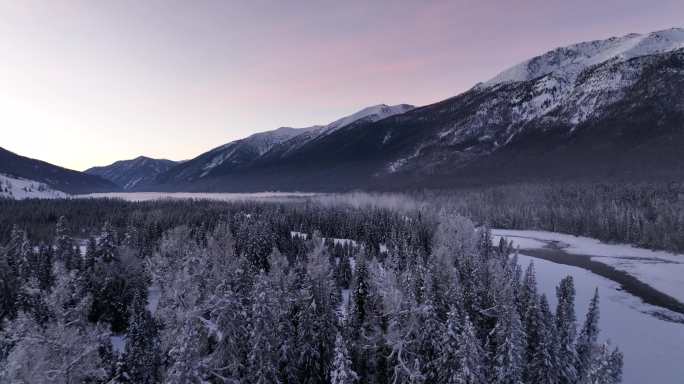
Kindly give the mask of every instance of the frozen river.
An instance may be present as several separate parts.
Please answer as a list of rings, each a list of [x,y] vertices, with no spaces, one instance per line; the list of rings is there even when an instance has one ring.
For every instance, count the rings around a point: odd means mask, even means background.
[[[684,256],[649,251],[627,246],[600,243],[596,240],[546,232],[528,231],[509,231],[493,230],[494,234],[508,238],[520,247],[519,261],[524,267],[534,260],[540,291],[546,294],[552,307],[556,304],[555,288],[560,280],[569,274],[574,277],[577,293],[576,302],[579,326],[583,320],[594,289],[598,287],[601,298],[601,336],[619,347],[624,354],[624,384],[646,383],[681,384],[684,374],[684,331],[684,315],[638,297],[642,293],[627,290],[609,274],[601,276],[585,265],[570,265],[578,261],[575,257],[582,257],[607,266],[636,279],[653,290],[673,299],[676,304],[684,292],[679,291],[681,276],[671,270],[679,271]],[[543,250],[556,252],[553,256],[549,253]],[[563,254],[568,258],[562,261]],[[662,274],[657,273],[662,268]]]

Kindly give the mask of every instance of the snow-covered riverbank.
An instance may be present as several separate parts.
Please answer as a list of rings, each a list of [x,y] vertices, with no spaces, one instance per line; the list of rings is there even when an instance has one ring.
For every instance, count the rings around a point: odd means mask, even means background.
[[[552,306],[556,304],[555,288],[560,280],[567,275],[574,276],[577,293],[576,303],[579,322],[583,321],[594,288],[598,287],[601,295],[601,331],[604,339],[609,339],[623,351],[625,361],[623,382],[627,384],[647,383],[679,384],[684,376],[684,366],[677,363],[684,360],[684,324],[663,319],[684,319],[683,315],[648,304],[623,289],[620,284],[579,267],[529,256],[534,251],[556,249],[558,258],[582,256],[606,265],[635,277],[640,281],[678,300],[684,301],[684,255],[680,255],[637,248],[629,245],[607,244],[594,239],[557,233],[539,231],[492,230],[495,240],[504,236],[520,249],[519,261],[524,268],[533,260],[537,271],[537,277],[541,292],[547,295]]]
[[[574,255],[585,255],[591,257],[591,260],[611,266],[617,270],[626,272],[646,284],[684,303],[684,255],[674,254],[662,251],[654,251],[621,244],[607,244],[595,239],[551,232],[539,231],[509,230],[493,229],[492,234],[498,237],[502,236],[514,242],[521,250],[530,249],[541,249],[550,245],[560,249],[566,253]]]
[[[678,362],[684,361],[684,324],[665,321],[648,313],[654,309],[635,297],[619,289],[619,285],[607,279],[596,275],[584,269],[537,259],[521,254],[518,259],[522,266],[527,266],[531,260],[535,265],[540,292],[546,294],[552,307],[556,306],[556,296],[555,289],[559,281],[568,274],[574,277],[576,289],[576,305],[578,321],[582,323],[594,289],[598,286],[600,295],[600,324],[602,339],[609,339],[624,352],[624,384],[656,383],[661,384],[680,384],[684,375],[684,366]]]

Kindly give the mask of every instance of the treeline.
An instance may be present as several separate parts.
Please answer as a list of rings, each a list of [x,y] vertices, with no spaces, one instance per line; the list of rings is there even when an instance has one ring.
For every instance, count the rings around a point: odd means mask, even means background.
[[[557,308],[550,308],[546,297],[538,292],[533,264],[523,272],[507,243],[492,244],[490,234],[462,217],[333,206],[232,203],[163,202],[149,205],[104,201],[114,213],[99,207],[102,218],[122,215],[118,225],[107,222],[97,227],[76,227],[65,217],[57,217],[50,240],[33,241],[21,225],[14,226],[0,252],[1,292],[0,381],[40,383],[585,383],[612,384],[621,380],[622,354],[598,340],[598,291],[582,324],[576,320],[573,279],[563,279],[557,290]],[[173,222],[193,212],[182,212],[198,207],[205,218],[191,223]],[[154,221],[163,231],[159,237],[147,236],[146,220]],[[73,235],[88,233],[87,247],[82,253]],[[36,209],[38,202],[23,202],[28,207]]]
[[[591,237],[610,242],[621,242],[648,248],[684,252],[684,187],[675,183],[665,184],[530,184],[494,187],[480,190],[424,193],[418,198],[433,202],[438,206],[447,206],[479,223],[486,224],[494,228],[519,229],[537,229]]]

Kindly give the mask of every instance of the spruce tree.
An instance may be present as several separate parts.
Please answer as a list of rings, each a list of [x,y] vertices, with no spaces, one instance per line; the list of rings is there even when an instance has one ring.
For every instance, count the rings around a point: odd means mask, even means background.
[[[86,271],[91,271],[95,265],[97,258],[97,243],[93,236],[89,237],[87,242],[85,255],[83,263],[83,269]]]
[[[101,261],[107,263],[117,260],[116,237],[115,231],[113,227],[109,221],[104,224],[97,246],[97,258]]]
[[[248,368],[249,382],[255,384],[264,384],[278,382],[276,362],[276,344],[274,331],[275,327],[275,319],[272,310],[272,299],[266,274],[262,273],[256,279],[252,296],[254,301],[251,310],[251,317],[249,327],[249,342],[250,350],[248,356]]]
[[[533,262],[530,262],[526,271],[521,289],[520,299],[521,311],[521,318],[526,339],[524,379],[529,382],[533,376],[534,372],[531,372],[532,366],[532,360],[542,347],[543,339],[545,330],[537,290],[536,274]]]
[[[541,296],[538,312],[539,319],[536,344],[529,362],[528,371],[528,382],[539,384],[554,384],[558,383],[557,361],[557,339],[554,320],[549,308],[548,302],[545,296]]]
[[[578,383],[584,384],[590,382],[590,376],[594,359],[599,330],[598,324],[600,315],[599,306],[599,297],[598,288],[596,288],[594,295],[590,303],[584,324],[579,334],[576,347],[577,353],[577,362],[576,366]]]
[[[576,332],[575,297],[575,290],[572,276],[568,276],[562,280],[556,289],[557,303],[555,321],[558,343],[558,372],[560,384],[574,384],[577,379],[577,353],[575,347]]]
[[[338,332],[335,343],[334,356],[331,369],[330,380],[331,384],[353,384],[359,379],[357,374],[352,369],[351,365],[352,365],[346,345],[345,341],[339,332]]]
[[[604,343],[596,347],[596,351],[589,376],[589,382],[593,384],[617,384],[621,382],[622,378],[622,372],[623,358],[622,354],[617,348],[610,350],[608,343]]]
[[[80,268],[81,260],[80,255],[75,250],[73,240],[69,234],[68,223],[65,216],[60,216],[55,228],[55,259],[63,263],[67,270],[76,269]]]
[[[447,321],[445,327],[445,331],[442,337],[442,352],[439,363],[439,373],[441,382],[452,384],[457,382],[460,373],[459,354],[460,347],[461,319],[457,310],[453,305],[447,316]]]
[[[487,384],[485,372],[485,354],[473,326],[468,317],[466,317],[463,324],[462,331],[458,334],[457,339],[458,349],[456,354],[457,366],[455,374],[447,379],[447,384]]]
[[[155,383],[159,381],[160,373],[160,356],[158,336],[158,325],[149,312],[146,307],[146,296],[136,292],[132,303],[131,314],[129,327],[126,339],[126,347],[124,360],[127,376],[132,383],[149,384]]]
[[[522,384],[525,365],[525,351],[526,337],[518,311],[514,306],[513,294],[507,277],[502,273],[496,286],[498,291],[496,295],[496,324],[492,332],[491,338],[494,345],[492,360],[492,374],[491,381],[500,384]]]

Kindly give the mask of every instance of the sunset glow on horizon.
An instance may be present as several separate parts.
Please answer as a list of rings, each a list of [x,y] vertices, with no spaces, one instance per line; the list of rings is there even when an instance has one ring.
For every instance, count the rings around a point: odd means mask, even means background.
[[[374,1],[312,2],[257,1],[249,2],[209,1],[27,1],[0,0],[0,146],[13,152],[79,170],[141,155],[182,161],[230,141],[283,126],[302,127],[326,123],[370,105],[407,103],[421,106],[456,95],[512,65],[556,47],[583,41],[681,26],[684,1],[584,1],[444,1],[424,2]]]

